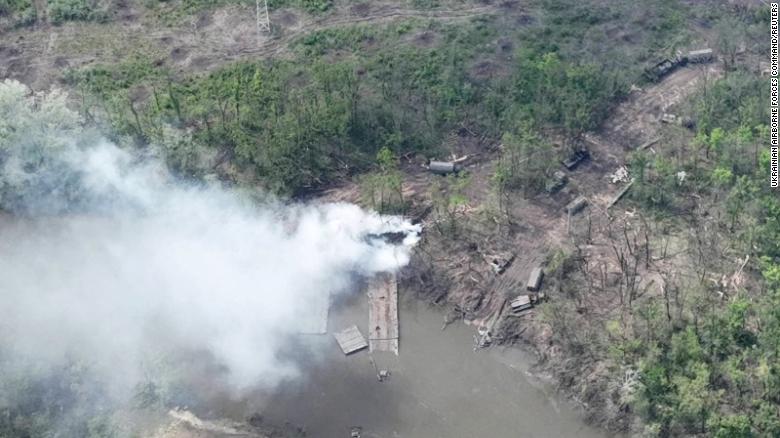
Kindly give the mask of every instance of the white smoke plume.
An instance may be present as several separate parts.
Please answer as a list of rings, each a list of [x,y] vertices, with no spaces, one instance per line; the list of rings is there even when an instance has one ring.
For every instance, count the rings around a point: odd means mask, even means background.
[[[315,316],[305,311],[310,301],[349,290],[355,276],[396,269],[406,264],[418,229],[399,217],[384,217],[349,204],[291,205],[274,201],[254,202],[238,193],[218,187],[185,185],[171,177],[156,159],[142,159],[108,142],[57,137],[57,147],[47,149],[38,164],[32,165],[18,157],[41,145],[10,143],[8,135],[0,149],[3,166],[0,184],[4,198],[19,214],[3,216],[0,227],[0,346],[14,354],[52,362],[69,355],[103,366],[132,380],[139,372],[137,363],[143,352],[163,344],[195,351],[208,351],[215,361],[226,368],[234,386],[272,384],[296,373],[295,364],[280,358],[282,346]],[[374,236],[397,231],[409,233],[403,244],[394,245]],[[9,84],[0,84],[0,112],[9,111],[8,91]],[[25,106],[32,98],[22,92]],[[0,122],[0,132],[12,132],[5,126]],[[67,135],[77,136],[69,126]]]

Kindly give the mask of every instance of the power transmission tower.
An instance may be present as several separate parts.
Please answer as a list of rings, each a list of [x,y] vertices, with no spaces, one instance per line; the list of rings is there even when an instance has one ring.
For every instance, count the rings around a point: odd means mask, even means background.
[[[261,36],[261,32],[271,32],[270,18],[269,16],[267,0],[256,0],[256,22],[258,37],[259,39]]]

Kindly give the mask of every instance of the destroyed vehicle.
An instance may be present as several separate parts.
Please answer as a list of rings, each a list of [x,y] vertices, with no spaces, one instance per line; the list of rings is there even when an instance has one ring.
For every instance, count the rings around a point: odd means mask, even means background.
[[[714,57],[712,49],[705,49],[690,51],[686,54],[678,53],[674,58],[666,58],[644,71],[644,76],[652,82],[656,82],[674,70],[677,66],[684,66],[688,63],[704,63],[712,61]]]
[[[515,255],[512,255],[504,257],[493,257],[489,262],[490,265],[494,273],[498,275],[503,274],[511,263],[514,261]]]
[[[539,293],[534,292],[534,293],[523,295],[518,296],[510,302],[510,307],[513,313],[518,314],[531,309],[542,301],[546,298],[545,294]]]
[[[550,179],[546,182],[545,189],[548,193],[552,194],[556,193],[562,189],[566,184],[568,179],[565,173],[561,171],[556,171]]]
[[[666,58],[649,68],[645,70],[644,75],[648,80],[652,82],[656,82],[668,74],[676,68],[680,64],[680,60],[676,59],[673,60]]]
[[[530,291],[535,292],[540,289],[544,274],[542,267],[536,267],[531,273],[528,280],[527,285],[527,290]]]
[[[521,295],[516,298],[509,303],[513,312],[521,312],[525,310],[532,309],[533,305],[531,301],[531,297],[528,295]]]
[[[435,174],[445,175],[459,172],[461,169],[460,165],[454,162],[434,161],[430,161],[428,165],[429,171]]]
[[[660,119],[662,123],[671,124],[676,124],[678,120],[678,118],[676,115],[667,113],[663,113]]]
[[[705,63],[709,62],[713,60],[713,50],[709,48],[698,50],[688,52],[686,56],[687,62],[694,63]]]
[[[571,202],[566,206],[566,210],[569,215],[573,215],[579,212],[584,209],[588,202],[584,196],[579,196]]]
[[[582,161],[586,160],[589,156],[589,152],[586,150],[578,150],[566,159],[561,162],[570,171],[575,169]]]

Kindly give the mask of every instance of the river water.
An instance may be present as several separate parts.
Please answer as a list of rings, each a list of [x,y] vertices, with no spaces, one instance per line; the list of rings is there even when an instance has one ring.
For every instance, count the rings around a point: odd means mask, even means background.
[[[402,296],[399,303],[400,325],[400,354],[362,351],[345,357],[331,335],[313,336],[305,340],[319,347],[311,350],[318,356],[304,361],[301,378],[285,382],[277,388],[261,409],[265,418],[276,424],[287,422],[305,427],[310,437],[334,438],[349,437],[350,426],[362,426],[363,437],[446,438],[511,437],[605,437],[604,433],[585,424],[580,414],[570,403],[563,401],[551,390],[526,374],[533,359],[519,349],[495,347],[475,352],[473,346],[474,328],[461,323],[452,324],[442,331],[442,314],[421,301]],[[368,321],[367,302],[363,294],[356,294],[333,305],[329,322],[330,333],[355,324],[366,334]],[[388,369],[392,375],[385,382],[378,382],[371,356],[380,369]]]
[[[299,377],[282,382],[270,392],[244,394],[238,401],[215,396],[214,411],[205,415],[226,416],[240,420],[258,411],[269,424],[280,425],[287,423],[305,427],[309,438],[348,438],[351,426],[362,426],[364,438],[416,438],[605,437],[603,432],[586,425],[577,409],[557,396],[551,389],[529,377],[527,370],[534,359],[517,349],[491,348],[474,352],[473,347],[474,328],[455,322],[442,331],[443,314],[428,305],[402,293],[399,302],[400,354],[359,352],[345,357],[331,334],[299,336],[301,342],[311,344],[309,349],[294,348],[301,373]],[[368,304],[364,293],[355,292],[340,298],[332,304],[327,329],[331,333],[356,324],[365,336],[368,332]],[[392,374],[386,382],[378,382],[371,357],[381,369],[388,369]]]

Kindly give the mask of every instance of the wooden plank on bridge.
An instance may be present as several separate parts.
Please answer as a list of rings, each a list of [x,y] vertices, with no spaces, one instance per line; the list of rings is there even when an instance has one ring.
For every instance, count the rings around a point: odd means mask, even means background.
[[[397,286],[395,274],[389,273],[379,273],[369,280],[368,288],[369,308],[369,351],[391,351],[398,355],[399,345],[399,334],[397,298]]]

